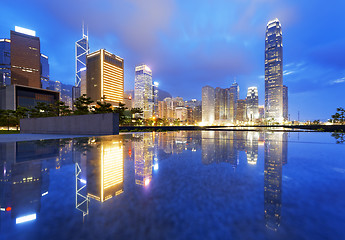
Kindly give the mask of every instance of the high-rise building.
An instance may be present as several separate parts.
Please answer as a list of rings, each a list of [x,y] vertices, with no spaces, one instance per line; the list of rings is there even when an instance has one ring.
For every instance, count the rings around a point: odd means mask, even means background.
[[[153,115],[154,102],[153,95],[153,91],[152,72],[150,68],[146,65],[144,64],[140,64],[142,65],[137,65],[135,68],[135,86],[134,90],[135,98],[135,107],[137,108],[141,108],[143,111],[143,118],[147,119],[152,117]]]
[[[118,56],[115,55],[103,49],[101,49],[88,55],[87,56],[87,65],[86,69],[87,73],[87,87],[86,87],[88,96],[94,101],[100,101],[104,100],[114,106],[119,106],[119,102],[123,103],[124,91],[124,60]]]
[[[40,39],[36,35],[35,31],[30,30],[17,27],[16,26],[15,31],[11,31],[11,45],[10,49],[11,55],[11,84],[15,84],[37,88],[41,88],[41,62],[40,43]]]
[[[154,106],[153,110],[154,114],[153,115],[157,117],[158,115],[158,94],[159,90],[158,88],[159,84],[158,82],[154,82],[153,87],[153,98]]]
[[[40,59],[41,69],[41,87],[44,89],[46,89],[46,85],[49,80],[50,76],[49,75],[49,65],[48,56],[45,55],[41,53]]]
[[[273,20],[268,22],[266,30],[265,47],[265,118],[268,120],[272,120],[282,122],[283,118],[283,55],[282,34],[282,30],[281,25],[278,19]]]
[[[222,121],[227,120],[227,114],[226,110],[228,95],[227,91],[228,90],[217,87],[215,90],[215,120],[218,121]]]
[[[84,30],[84,26],[83,25],[82,39],[78,40],[75,44],[75,75],[76,73],[75,86],[77,87],[81,87],[81,84],[82,80],[86,80],[87,79],[82,79],[81,75],[83,71],[85,71],[87,60],[86,62],[87,56],[90,52],[89,44],[88,39],[88,33],[85,34]]]
[[[0,39],[0,87],[2,86],[6,86],[11,84],[11,63],[10,52],[11,40],[9,39]]]
[[[211,124],[214,122],[215,112],[215,89],[209,86],[206,86],[202,88],[202,122],[206,123]]]
[[[242,122],[246,121],[246,100],[244,99],[239,99],[237,102],[236,117],[237,118],[235,118],[237,122]]]
[[[237,104],[237,102],[239,98],[239,85],[238,85],[235,80],[234,82],[228,90],[227,110],[227,117],[230,122],[235,122],[236,118]]]
[[[246,101],[246,108],[247,119],[250,121],[254,121],[258,119],[259,119],[259,115],[258,100],[258,92],[257,87],[249,87],[248,89]]]
[[[289,120],[288,113],[288,87],[284,85],[283,86],[283,115],[284,121],[288,121]]]

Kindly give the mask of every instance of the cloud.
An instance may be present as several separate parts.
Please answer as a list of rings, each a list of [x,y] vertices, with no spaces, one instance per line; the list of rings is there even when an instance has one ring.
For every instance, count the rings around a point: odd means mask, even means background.
[[[337,79],[330,82],[331,85],[342,83],[344,83],[345,81],[345,77],[342,78],[338,79]]]

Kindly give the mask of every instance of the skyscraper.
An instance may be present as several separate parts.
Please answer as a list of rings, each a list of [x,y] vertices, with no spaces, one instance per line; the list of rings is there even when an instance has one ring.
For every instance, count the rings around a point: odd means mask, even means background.
[[[282,122],[283,118],[283,53],[282,36],[282,32],[281,25],[278,19],[273,20],[268,22],[266,30],[265,47],[265,118],[268,120],[272,120]]]
[[[218,121],[222,121],[227,120],[227,115],[226,108],[227,104],[226,103],[228,98],[226,89],[224,89],[217,87],[215,90],[215,120]]]
[[[247,119],[250,121],[254,121],[257,119],[259,119],[259,115],[258,100],[258,92],[257,87],[249,87],[248,89],[246,101],[246,108]]]
[[[88,96],[94,101],[101,101],[103,98],[107,102],[111,103],[114,106],[119,106],[119,102],[123,103],[124,89],[124,60],[118,56],[115,55],[103,49],[101,49],[88,55],[87,56],[87,65],[86,69],[87,81],[86,87]]]
[[[246,117],[247,116],[246,113],[246,100],[244,99],[239,99],[237,102],[236,117],[237,118],[235,118],[237,122],[243,122],[247,120]]]
[[[284,85],[283,86],[283,115],[284,121],[288,121],[289,120],[288,113],[288,87]]]
[[[202,88],[202,122],[206,123],[211,124],[214,122],[215,114],[215,89],[209,86],[206,86]]]
[[[11,31],[11,45],[10,49],[11,55],[11,84],[17,84],[30,87],[41,88],[41,66],[40,39],[36,35],[35,31],[30,30],[17,27],[16,26],[15,31]]]
[[[0,87],[3,86],[10,85],[11,83],[11,65],[10,52],[11,40],[9,39],[0,39]]]
[[[227,112],[228,120],[231,120],[229,121],[234,122],[236,118],[237,102],[239,98],[239,85],[238,85],[235,80],[234,82],[228,90],[228,95],[227,108]]]
[[[76,73],[75,86],[80,88],[82,80],[87,80],[82,78],[82,72],[85,70],[86,66],[86,62],[87,56],[90,52],[88,38],[88,33],[85,34],[84,30],[84,26],[83,25],[82,39],[78,40],[75,44],[75,75]]]
[[[153,115],[153,109],[154,105],[153,92],[152,71],[151,70],[148,66],[144,64],[140,64],[135,67],[135,86],[134,90],[135,98],[135,107],[137,108],[141,108],[143,111],[143,117],[146,119],[151,118]]]

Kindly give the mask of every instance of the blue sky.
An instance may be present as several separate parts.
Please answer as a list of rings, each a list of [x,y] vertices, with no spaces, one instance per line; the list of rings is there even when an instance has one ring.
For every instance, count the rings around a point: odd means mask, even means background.
[[[74,67],[75,41],[81,38],[81,26],[83,21],[88,25],[91,52],[103,48],[125,59],[125,90],[134,89],[134,65],[141,63],[147,63],[153,71],[154,81],[160,82],[160,87],[175,96],[180,96],[187,100],[193,98],[201,99],[201,88],[206,85],[225,88],[230,86],[235,77],[240,86],[240,97],[245,98],[248,86],[257,86],[259,91],[259,103],[264,105],[264,41],[266,24],[270,19],[278,18],[282,24],[283,40],[284,84],[289,87],[289,112],[293,121],[300,110],[300,120],[328,119],[340,105],[345,107],[345,29],[345,1],[341,0],[328,1],[270,0],[187,0],[81,0],[57,1],[35,0],[27,1],[5,0],[1,2],[0,27],[0,37],[9,37],[10,31],[16,25],[35,30],[41,41],[41,52],[49,56],[50,78],[70,85],[74,83]]]

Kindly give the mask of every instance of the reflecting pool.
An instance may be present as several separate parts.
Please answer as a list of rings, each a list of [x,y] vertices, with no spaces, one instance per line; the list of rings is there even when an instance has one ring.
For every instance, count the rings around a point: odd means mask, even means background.
[[[345,239],[345,149],[338,137],[328,133],[304,132],[209,131],[182,131],[162,133],[138,133],[113,136],[0,143],[0,239],[186,239]]]

